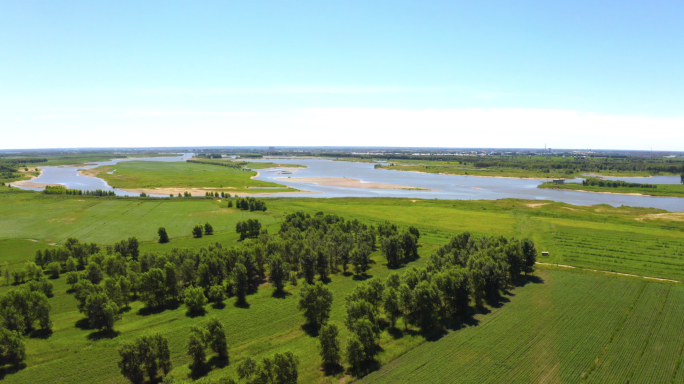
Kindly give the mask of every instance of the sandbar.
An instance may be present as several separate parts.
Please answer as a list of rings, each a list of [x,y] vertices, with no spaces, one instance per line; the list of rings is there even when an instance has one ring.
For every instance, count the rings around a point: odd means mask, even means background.
[[[382,189],[396,189],[429,190],[425,189],[408,186],[390,184],[373,182],[363,182],[359,179],[332,177],[302,177],[300,178],[275,178],[278,180],[302,183],[312,183],[323,186],[341,187],[350,188]]]
[[[14,187],[37,188],[44,188],[48,186],[64,186],[63,184],[55,183],[44,183],[32,182],[31,180],[35,179],[39,177],[43,174],[43,169],[39,169],[39,176],[32,176],[31,179],[27,180],[18,181],[9,183],[7,184]]]

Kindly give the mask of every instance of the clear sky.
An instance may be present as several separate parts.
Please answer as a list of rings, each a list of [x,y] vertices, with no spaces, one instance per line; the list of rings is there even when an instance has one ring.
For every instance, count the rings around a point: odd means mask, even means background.
[[[684,150],[684,2],[680,1],[319,1],[66,1],[0,0],[0,148],[100,147],[104,146],[327,145],[485,147],[538,147]]]

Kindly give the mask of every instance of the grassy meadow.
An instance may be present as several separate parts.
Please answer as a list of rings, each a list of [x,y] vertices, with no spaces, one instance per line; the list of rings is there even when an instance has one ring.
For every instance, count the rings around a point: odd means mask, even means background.
[[[169,251],[173,248],[200,248],[218,242],[227,247],[237,245],[238,235],[234,230],[237,221],[256,218],[273,234],[285,215],[295,211],[331,213],[373,224],[389,220],[401,227],[414,225],[421,231],[419,259],[409,265],[424,266],[428,256],[455,234],[468,230],[476,235],[500,235],[533,238],[539,251],[550,251],[549,257],[539,256],[538,261],[684,281],[684,224],[678,215],[654,209],[600,206],[582,207],[558,203],[519,200],[465,201],[342,198],[336,199],[269,198],[267,212],[247,212],[227,207],[226,199],[189,199],[165,200],[54,195],[18,191],[0,188],[0,264],[12,270],[33,259],[36,250],[59,246],[69,237],[105,245],[135,235],[141,242],[141,252]],[[379,362],[383,367],[360,382],[557,382],[604,381],[612,377],[631,382],[684,382],[682,369],[682,283],[669,283],[583,270],[541,265],[529,283],[517,287],[438,337],[427,337],[411,326],[406,332],[400,320],[396,333],[382,332]],[[185,305],[152,313],[136,300],[115,324],[116,338],[103,338],[87,327],[63,276],[54,280],[54,296],[50,299],[53,334],[48,337],[27,337],[27,367],[15,373],[0,372],[0,379],[8,383],[127,383],[117,368],[117,346],[152,329],[169,339],[173,367],[170,376],[187,379],[192,377],[185,348],[190,326],[203,319],[186,315]],[[342,373],[326,377],[320,367],[316,338],[303,330],[304,318],[296,308],[299,286],[287,285],[285,297],[275,297],[269,283],[247,298],[249,308],[234,306],[235,298],[228,299],[222,310],[206,305],[207,316],[217,316],[226,326],[231,364],[211,371],[208,377],[236,376],[236,366],[247,357],[258,359],[291,349],[300,359],[299,371],[301,383],[335,383],[353,380]],[[331,320],[340,325],[343,347],[348,332],[344,326],[344,298],[360,281],[337,273],[328,284],[334,296]],[[383,279],[390,273],[380,252],[373,252],[369,275]],[[192,227],[210,221],[216,234],[198,239],[191,238]],[[156,244],[156,229],[165,226],[172,240],[167,244]],[[12,288],[0,283],[0,294]]]
[[[205,189],[231,193],[244,192],[255,192],[255,189],[267,187],[269,193],[282,192],[292,192],[296,190],[278,184],[251,179],[257,175],[255,171],[188,162],[165,162],[131,161],[109,166],[103,166],[87,171],[88,174],[104,179],[108,184],[115,188],[124,189],[188,188]]]

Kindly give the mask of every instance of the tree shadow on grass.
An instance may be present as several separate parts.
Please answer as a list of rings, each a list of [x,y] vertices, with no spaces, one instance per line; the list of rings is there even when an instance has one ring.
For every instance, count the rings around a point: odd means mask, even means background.
[[[83,318],[76,321],[75,326],[77,328],[81,330],[88,330],[90,329],[89,320],[88,318]]]
[[[343,276],[348,277],[354,275],[354,273],[350,271],[346,271],[342,273]]]
[[[317,337],[319,334],[319,329],[313,324],[307,323],[303,325],[302,324],[301,328],[306,334],[312,337]]]
[[[0,367],[0,381],[4,379],[6,375],[13,374],[18,372],[23,369],[25,369],[27,365],[26,364],[22,362],[22,363],[15,365],[3,367]]]
[[[245,301],[241,301],[237,300],[234,305],[236,307],[245,309],[249,309],[251,305]]]
[[[387,328],[388,335],[389,334],[396,340],[402,338],[407,335],[415,336],[420,334],[420,332],[410,329],[405,329],[403,330],[399,328],[395,327],[391,327]]]
[[[196,365],[191,363],[190,366],[190,371],[187,376],[193,380],[197,380],[208,375],[208,374],[211,370],[211,368],[208,364],[204,363]]]
[[[226,307],[226,305],[224,301],[217,301],[219,302],[214,302],[212,303],[212,307],[215,309],[222,309]]]
[[[371,373],[380,369],[381,364],[375,359],[370,359],[361,364],[359,368],[358,372],[356,372],[356,376],[357,378],[361,378]]]
[[[342,365],[338,364],[333,364],[335,365],[326,365],[323,367],[323,371],[325,376],[334,376],[344,372],[344,368]]]
[[[544,282],[543,278],[540,277],[535,275],[525,275],[527,276],[522,276],[518,279],[517,279],[515,283],[515,287],[522,287],[528,284],[543,284]]]
[[[373,277],[373,276],[368,274],[364,272],[365,273],[360,274],[356,274],[353,276],[353,280],[360,281],[364,281]]]
[[[217,368],[223,368],[229,365],[229,358],[225,357],[213,356],[207,361],[207,363],[212,369]]]
[[[167,307],[163,306],[157,306],[155,307],[144,307],[138,310],[137,314],[141,316],[147,316],[152,315],[159,314],[165,311]]]
[[[120,333],[119,331],[111,330],[101,330],[90,333],[87,337],[88,339],[94,341],[104,339],[112,339],[118,336]]]
[[[206,315],[207,311],[203,308],[199,309],[188,309],[186,312],[186,316],[193,318],[202,316]]]
[[[48,339],[53,333],[51,329],[40,329],[36,330],[33,330],[29,335],[30,338],[44,339]]]
[[[275,298],[280,299],[284,299],[293,294],[290,293],[285,291],[277,291],[277,290],[273,292],[272,297]]]

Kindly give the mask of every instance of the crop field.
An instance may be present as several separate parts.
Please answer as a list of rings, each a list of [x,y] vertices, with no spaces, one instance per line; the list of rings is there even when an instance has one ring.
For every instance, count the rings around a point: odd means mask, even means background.
[[[105,245],[134,235],[141,241],[140,252],[153,252],[185,247],[197,249],[218,242],[228,247],[236,244],[235,222],[256,217],[271,232],[276,232],[284,215],[295,211],[332,213],[373,224],[388,220],[401,226],[416,225],[421,231],[419,259],[410,265],[425,265],[428,256],[453,235],[466,230],[479,235],[530,236],[540,249],[551,250],[551,256],[538,261],[680,279],[684,247],[681,223],[656,220],[635,220],[662,211],[638,208],[574,207],[565,204],[511,200],[489,201],[455,201],[392,199],[327,199],[269,198],[267,212],[248,212],[226,207],[226,200],[210,199],[158,200],[47,195],[25,192],[4,192],[0,194],[0,264],[18,268],[38,250],[57,246],[70,236]],[[384,366],[361,381],[378,382],[482,382],[570,382],[601,382],[612,376],[633,382],[684,382],[681,366],[684,322],[684,289],[682,285],[583,271],[541,266],[532,282],[516,288],[457,328],[449,329],[440,339],[426,338],[413,327],[407,333],[401,320],[396,335],[383,331],[378,362]],[[117,367],[117,345],[154,329],[169,339],[174,367],[171,377],[189,378],[189,358],[185,352],[188,328],[202,319],[188,316],[184,305],[155,312],[146,311],[137,300],[115,325],[116,338],[102,338],[87,328],[63,277],[53,280],[55,296],[49,299],[54,333],[47,338],[27,337],[27,368],[3,377],[6,383],[77,383],[88,382],[125,383]],[[268,283],[247,298],[250,308],[235,307],[233,297],[222,310],[207,305],[207,316],[217,316],[227,328],[231,365],[210,371],[209,377],[234,376],[237,364],[247,357],[260,358],[290,349],[300,357],[300,382],[338,383],[340,376],[323,376],[316,339],[303,330],[304,319],[296,307],[299,287],[286,286],[286,297],[273,297],[273,288]],[[359,282],[351,277],[337,274],[328,285],[334,296],[331,320],[341,326],[344,316],[344,298]],[[192,226],[209,221],[215,227],[214,235],[196,239],[190,237]],[[374,252],[370,275],[382,278],[388,275],[381,252]],[[172,238],[169,244],[156,244],[156,229],[164,225]],[[0,278],[0,294],[9,289]],[[340,327],[343,346],[348,332]]]
[[[561,259],[559,263],[590,268],[680,280],[684,280],[684,237],[673,237],[665,231],[658,233],[642,233],[635,231],[625,231],[597,228],[589,230],[585,227],[576,227],[556,225],[555,230],[554,242]]]
[[[510,302],[480,318],[477,324],[451,333],[434,342],[426,342],[361,380],[360,383],[491,383],[512,382],[578,383],[584,380],[590,383],[615,382],[649,383],[680,382],[684,377],[676,363],[682,358],[684,315],[683,299],[684,289],[681,285],[670,285],[572,272],[544,270],[537,274],[544,282],[516,289]]]
[[[132,161],[120,163],[112,166],[101,166],[87,172],[103,179],[114,188],[127,189],[154,188],[210,188],[231,193],[238,192],[255,192],[249,188],[262,187],[282,187],[283,191],[296,191],[281,185],[252,179],[257,173],[250,170],[204,164],[184,162],[163,162]],[[281,190],[269,190],[269,192],[281,192]],[[107,173],[114,171],[113,175]]]

